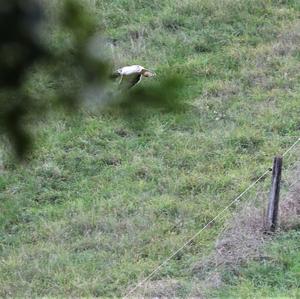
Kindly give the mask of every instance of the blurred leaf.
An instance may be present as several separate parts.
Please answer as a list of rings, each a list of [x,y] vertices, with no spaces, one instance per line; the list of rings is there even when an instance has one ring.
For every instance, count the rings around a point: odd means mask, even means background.
[[[30,151],[31,141],[28,131],[28,122],[45,115],[59,104],[73,113],[85,101],[94,101],[95,103],[121,107],[122,113],[127,116],[131,115],[130,110],[138,113],[142,112],[143,107],[164,107],[172,110],[178,108],[178,99],[176,92],[182,83],[177,77],[173,76],[161,80],[160,84],[154,83],[142,88],[137,88],[127,91],[106,91],[111,70],[111,64],[108,58],[103,54],[104,46],[99,31],[101,31],[93,15],[81,2],[74,0],[64,0],[60,14],[55,24],[51,24],[50,19],[43,14],[44,8],[40,1],[34,0],[14,0],[8,1],[0,0],[0,79],[1,127],[1,131],[7,135],[12,143],[19,158],[23,158]],[[46,39],[51,38],[51,25],[56,26],[55,32],[61,36],[60,43],[55,47]],[[29,80],[35,76],[34,84],[28,85]],[[36,80],[41,80],[41,84],[35,84]],[[47,79],[42,73],[47,73]],[[47,88],[47,84],[52,87]]]

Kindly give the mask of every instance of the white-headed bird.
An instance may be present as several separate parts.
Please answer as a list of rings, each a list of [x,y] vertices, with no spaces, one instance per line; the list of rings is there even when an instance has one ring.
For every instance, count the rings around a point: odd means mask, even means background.
[[[132,87],[140,82],[143,76],[146,77],[152,77],[156,75],[155,73],[139,65],[132,65],[130,66],[126,66],[118,69],[112,74],[111,78],[116,78],[120,77],[120,79],[119,84],[121,88],[128,89]]]

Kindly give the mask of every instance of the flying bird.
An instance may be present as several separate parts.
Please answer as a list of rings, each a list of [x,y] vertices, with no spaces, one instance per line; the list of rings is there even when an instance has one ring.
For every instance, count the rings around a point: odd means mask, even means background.
[[[140,82],[143,76],[146,77],[152,77],[156,75],[155,73],[139,65],[130,65],[132,66],[127,66],[117,69],[111,76],[111,78],[116,78],[120,77],[119,85],[122,88],[128,89],[131,88]]]

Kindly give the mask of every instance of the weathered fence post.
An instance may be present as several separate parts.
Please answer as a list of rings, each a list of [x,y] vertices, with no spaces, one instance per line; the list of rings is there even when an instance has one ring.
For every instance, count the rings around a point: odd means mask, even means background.
[[[283,160],[281,156],[276,156],[274,159],[273,165],[272,176],[272,183],[269,198],[266,223],[266,230],[269,232],[273,232],[275,231],[277,226],[278,210],[279,204],[280,186],[281,176],[282,164],[282,160]]]

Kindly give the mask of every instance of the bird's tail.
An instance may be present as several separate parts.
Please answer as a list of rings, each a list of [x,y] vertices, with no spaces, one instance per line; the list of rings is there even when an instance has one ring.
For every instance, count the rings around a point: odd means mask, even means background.
[[[115,79],[119,77],[121,75],[117,72],[113,72],[110,76],[110,79]]]

